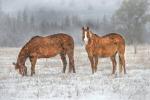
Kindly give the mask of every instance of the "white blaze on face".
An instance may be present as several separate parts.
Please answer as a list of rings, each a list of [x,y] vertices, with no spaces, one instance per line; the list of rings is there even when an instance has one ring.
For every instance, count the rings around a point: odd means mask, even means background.
[[[87,32],[85,30],[85,32],[84,36],[85,34],[84,39],[85,45],[89,44],[88,43]]]

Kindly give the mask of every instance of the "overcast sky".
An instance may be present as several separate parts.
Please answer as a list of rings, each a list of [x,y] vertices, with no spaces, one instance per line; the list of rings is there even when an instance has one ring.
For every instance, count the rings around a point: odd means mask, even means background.
[[[33,10],[39,8],[39,7],[43,7],[52,9],[61,10],[68,10],[75,11],[73,10],[80,11],[91,10],[95,11],[97,10],[108,13],[112,12],[118,8],[122,0],[2,0],[2,10],[8,13],[13,13],[17,11],[23,10],[24,8],[33,9]]]

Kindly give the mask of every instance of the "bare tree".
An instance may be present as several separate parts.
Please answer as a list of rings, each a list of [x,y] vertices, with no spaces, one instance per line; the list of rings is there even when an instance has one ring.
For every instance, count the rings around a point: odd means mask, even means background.
[[[138,43],[142,43],[143,41],[143,36],[145,32],[146,34],[146,31],[145,26],[148,21],[148,19],[150,16],[148,13],[149,4],[148,0],[124,0],[122,3],[121,7],[115,12],[113,16],[113,21],[114,19],[116,24],[115,28],[120,31],[124,33],[125,33],[126,38],[128,41],[128,43],[132,43],[133,44]]]

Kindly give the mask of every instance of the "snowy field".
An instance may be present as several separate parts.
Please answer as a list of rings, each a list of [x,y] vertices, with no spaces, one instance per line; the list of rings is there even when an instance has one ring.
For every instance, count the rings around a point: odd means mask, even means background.
[[[134,49],[131,45],[126,48],[126,62],[127,74],[123,77],[119,77],[117,73],[115,78],[110,78],[110,74],[112,69],[112,66],[109,58],[99,58],[98,71],[96,74],[92,75],[89,61],[86,53],[83,47],[76,47],[75,52],[75,56],[76,74],[62,73],[62,64],[59,56],[47,59],[39,59],[36,65],[36,74],[32,78],[30,75],[30,64],[28,59],[26,64],[28,67],[28,76],[22,77],[16,72],[11,62],[16,62],[17,56],[19,52],[20,48],[0,48],[0,100],[150,100],[150,46],[147,45],[143,46],[137,46],[137,54],[134,54]]]

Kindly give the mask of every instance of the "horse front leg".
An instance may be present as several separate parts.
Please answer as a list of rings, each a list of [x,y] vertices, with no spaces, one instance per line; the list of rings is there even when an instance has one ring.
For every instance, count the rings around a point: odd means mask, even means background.
[[[112,56],[111,59],[113,67],[112,71],[112,75],[114,75],[116,71],[116,63],[117,65],[116,61],[115,56]]]
[[[31,66],[31,75],[32,77],[34,73],[35,75],[35,66],[37,59],[36,57],[30,57],[29,60],[30,58]]]
[[[98,56],[95,56],[94,59],[94,64],[95,62],[94,66],[94,70],[96,73],[97,69],[98,61]]]
[[[88,56],[89,59],[91,64],[92,74],[94,74],[94,68],[95,66],[94,61],[94,57],[92,56]]]

